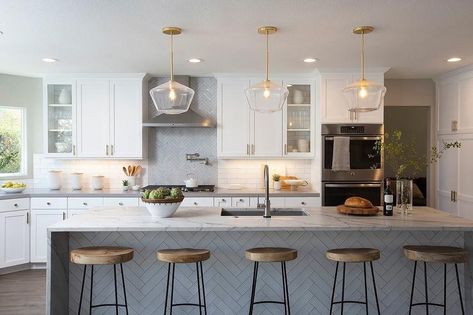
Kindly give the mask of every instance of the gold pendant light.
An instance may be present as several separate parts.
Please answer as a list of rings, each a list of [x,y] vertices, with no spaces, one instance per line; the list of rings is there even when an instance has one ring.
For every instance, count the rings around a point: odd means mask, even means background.
[[[170,36],[170,81],[169,81],[150,90],[151,97],[158,113],[171,114],[179,114],[185,112],[189,109],[191,103],[194,95],[194,90],[186,86],[174,81],[174,70],[173,59],[174,55],[173,48],[173,36],[181,34],[182,30],[178,27],[166,27],[162,29],[163,34]]]
[[[367,112],[379,109],[383,101],[386,91],[386,87],[373,81],[366,80],[365,75],[365,49],[364,44],[365,38],[365,34],[371,33],[374,29],[372,26],[360,26],[353,29],[353,33],[361,36],[361,79],[352,83],[344,88],[342,92],[346,100],[350,112]]]
[[[247,101],[251,109],[255,111],[268,113],[282,110],[282,108],[287,99],[289,92],[287,88],[279,85],[269,80],[269,35],[275,33],[278,29],[273,26],[263,26],[258,29],[258,33],[266,36],[266,53],[265,57],[266,63],[266,75],[265,80],[252,86],[245,90]]]

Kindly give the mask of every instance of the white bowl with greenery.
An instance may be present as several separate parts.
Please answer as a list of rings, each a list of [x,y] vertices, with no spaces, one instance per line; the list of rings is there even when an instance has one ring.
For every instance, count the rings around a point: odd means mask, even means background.
[[[184,198],[182,191],[178,188],[169,189],[164,187],[159,188],[151,191],[146,191],[143,193],[142,200],[152,217],[161,218],[167,218],[172,216],[176,212]]]

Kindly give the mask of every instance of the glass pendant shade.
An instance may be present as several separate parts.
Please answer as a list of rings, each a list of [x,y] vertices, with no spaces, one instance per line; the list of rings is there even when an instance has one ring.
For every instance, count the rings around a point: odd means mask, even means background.
[[[274,83],[271,81],[267,81],[265,80],[245,90],[247,101],[251,109],[255,111],[266,113],[280,111],[286,101],[289,92],[287,88]]]
[[[194,95],[194,90],[175,81],[169,81],[150,90],[150,94],[153,101],[155,107],[158,113],[173,114],[179,114],[185,112],[189,109],[191,103]]]
[[[348,106],[348,110],[351,112],[367,112],[376,110],[380,108],[383,102],[384,96],[386,92],[386,88],[384,86],[373,81],[362,79],[351,84],[345,87],[342,91]]]

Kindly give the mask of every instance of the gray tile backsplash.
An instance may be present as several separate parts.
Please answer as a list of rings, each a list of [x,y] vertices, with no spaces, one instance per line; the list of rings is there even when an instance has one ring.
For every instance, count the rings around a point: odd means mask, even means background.
[[[155,184],[182,184],[188,173],[193,173],[197,176],[199,184],[217,184],[218,161],[217,156],[217,133],[216,128],[150,128],[148,142],[149,156],[148,163],[148,182]],[[208,117],[216,121],[217,101],[217,82],[215,78],[203,77],[184,77],[176,76],[176,81],[190,86],[196,92],[190,108],[203,116]],[[209,165],[204,165],[197,162],[186,161],[186,153],[199,153],[201,157],[209,157]],[[169,80],[165,77],[153,77],[148,80],[148,88],[150,89]],[[149,99],[149,110],[150,117],[156,113],[151,99]]]

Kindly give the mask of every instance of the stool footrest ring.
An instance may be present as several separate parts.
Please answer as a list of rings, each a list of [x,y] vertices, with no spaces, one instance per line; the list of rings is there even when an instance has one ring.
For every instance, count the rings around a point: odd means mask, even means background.
[[[252,302],[254,303],[252,304],[282,304],[284,305],[285,303],[281,301],[277,301],[265,300],[263,301]]]

